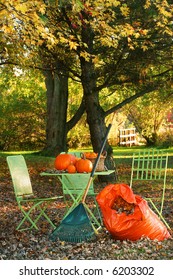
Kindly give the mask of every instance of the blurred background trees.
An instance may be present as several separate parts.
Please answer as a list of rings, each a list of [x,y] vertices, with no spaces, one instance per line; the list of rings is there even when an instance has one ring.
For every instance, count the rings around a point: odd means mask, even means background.
[[[148,144],[156,144],[158,140],[158,130],[162,122],[159,117],[163,109],[160,109],[155,119],[157,109],[152,108],[157,102],[151,103],[159,97],[159,106],[165,105],[163,100],[167,100],[169,104],[165,109],[165,116],[167,109],[171,109],[172,81],[172,37],[173,33],[171,21],[172,17],[172,1],[132,1],[92,0],[46,1],[40,0],[23,2],[19,0],[2,0],[0,4],[0,35],[1,95],[4,104],[12,105],[7,109],[6,105],[1,105],[0,116],[3,122],[0,144],[3,149],[9,149],[9,136],[13,134],[13,147],[36,147],[43,150],[46,155],[54,155],[71,147],[91,144],[94,150],[98,151],[105,133],[107,123],[113,119],[118,127],[125,124],[119,116],[120,113],[128,118],[127,124],[131,119],[139,132],[146,140]],[[147,106],[149,106],[154,120],[153,124],[144,121],[148,116]],[[142,99],[141,97],[150,94],[150,98]],[[111,147],[107,143],[107,149],[111,154]],[[133,101],[133,106],[124,107]],[[145,113],[140,114],[143,109]]]

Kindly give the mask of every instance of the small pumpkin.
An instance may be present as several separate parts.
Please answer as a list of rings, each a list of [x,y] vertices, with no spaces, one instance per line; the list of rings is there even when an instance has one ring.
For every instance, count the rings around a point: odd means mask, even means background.
[[[91,161],[90,160],[81,158],[82,159],[80,159],[76,162],[76,166],[77,172],[82,173],[86,173],[84,172],[88,173],[92,171],[93,165]]]
[[[69,154],[59,154],[56,158],[54,164],[55,168],[58,170],[66,170],[69,165],[70,165],[71,161],[71,155]]]
[[[67,172],[70,173],[76,173],[76,168],[74,164],[70,164],[67,168]]]

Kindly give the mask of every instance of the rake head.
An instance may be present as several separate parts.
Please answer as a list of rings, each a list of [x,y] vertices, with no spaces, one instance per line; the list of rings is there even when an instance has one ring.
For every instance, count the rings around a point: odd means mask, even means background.
[[[65,217],[57,228],[52,232],[50,236],[50,240],[55,241],[58,239],[62,241],[70,242],[74,242],[78,243],[83,241],[87,241],[94,240],[95,238],[95,233],[84,206],[81,202],[70,214]]]

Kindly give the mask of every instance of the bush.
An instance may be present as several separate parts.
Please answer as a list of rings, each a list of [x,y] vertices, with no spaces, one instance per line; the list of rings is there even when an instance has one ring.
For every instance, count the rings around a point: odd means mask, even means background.
[[[157,146],[161,147],[162,148],[169,148],[173,146],[173,136],[172,131],[170,131],[166,133],[162,133],[158,138]]]

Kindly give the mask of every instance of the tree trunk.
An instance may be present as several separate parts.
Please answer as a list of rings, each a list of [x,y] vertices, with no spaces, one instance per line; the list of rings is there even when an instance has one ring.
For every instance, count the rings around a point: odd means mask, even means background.
[[[99,152],[106,133],[105,115],[103,110],[99,103],[99,94],[97,90],[96,89],[96,84],[94,64],[92,62],[88,62],[81,58],[82,77],[82,81],[84,93],[84,97],[85,105],[87,116],[87,124],[88,122],[90,132],[91,140],[94,152]],[[113,151],[111,146],[107,142],[104,149],[107,153],[107,157],[105,162],[108,169],[115,169],[115,165],[112,156]],[[114,173],[108,176],[100,176],[99,180],[102,181],[111,181],[111,183],[114,179],[116,182],[116,174]]]
[[[87,52],[90,54],[90,58],[85,59],[80,55],[81,71],[82,71],[81,75],[81,79],[83,88],[84,96],[85,107],[87,115],[87,122],[89,126],[91,140],[94,152],[99,152],[104,138],[106,133],[105,113],[100,105],[99,100],[99,93],[97,90],[97,77],[94,63],[92,59],[93,50],[94,34],[89,24],[82,29],[82,40],[87,46]],[[107,151],[107,156],[106,161],[108,169],[114,169],[114,161],[112,161],[112,148],[107,142],[105,146],[104,150]],[[116,178],[115,174],[108,176],[101,176],[100,180],[105,181],[111,181]]]
[[[45,71],[44,73],[47,92],[47,113],[46,136],[46,146],[43,153],[50,156],[55,156],[63,151],[67,151],[67,136],[66,121],[67,115],[68,93],[68,76],[62,74],[49,71]]]
[[[105,122],[104,117],[104,112],[101,107],[99,103],[99,101],[98,92],[94,90],[96,87],[94,76],[94,65],[85,61],[84,60],[82,67],[82,81],[84,93],[84,97],[85,105],[87,116],[87,124],[88,122],[90,132],[92,145],[95,152],[97,152],[100,150],[101,144],[105,134],[106,130]]]

